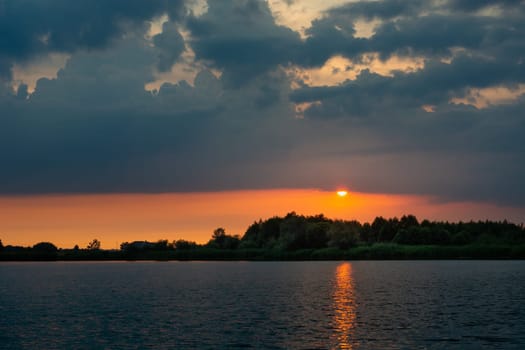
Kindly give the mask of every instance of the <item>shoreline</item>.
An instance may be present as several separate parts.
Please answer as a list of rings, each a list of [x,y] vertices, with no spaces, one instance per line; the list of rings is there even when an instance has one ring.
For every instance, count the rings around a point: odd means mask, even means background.
[[[343,250],[334,248],[312,249],[305,249],[288,251],[267,249],[230,249],[200,248],[184,250],[152,250],[133,252],[128,252],[120,250],[79,250],[61,249],[56,252],[14,251],[6,251],[0,252],[0,262],[17,261],[173,261],[347,261],[390,260],[525,260],[525,244],[517,245],[482,245],[478,244],[461,246],[417,245],[389,244],[362,245]]]

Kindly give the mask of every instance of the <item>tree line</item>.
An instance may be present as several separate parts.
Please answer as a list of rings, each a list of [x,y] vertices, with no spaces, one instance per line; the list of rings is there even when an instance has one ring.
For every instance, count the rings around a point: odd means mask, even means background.
[[[61,254],[66,257],[91,259],[131,258],[147,252],[159,252],[158,256],[173,257],[172,252],[179,252],[181,256],[199,256],[183,253],[194,251],[206,252],[221,251],[256,251],[289,252],[305,250],[320,250],[333,249],[344,251],[361,247],[371,247],[387,244],[398,246],[427,246],[456,247],[477,245],[492,246],[503,245],[525,247],[525,230],[523,223],[519,225],[505,221],[450,222],[422,220],[421,222],[413,215],[405,215],[400,218],[389,218],[377,217],[370,223],[361,223],[355,220],[336,220],[327,218],[322,214],[310,216],[299,215],[293,212],[281,217],[277,216],[253,222],[242,236],[228,234],[223,227],[216,228],[207,243],[199,244],[193,241],[181,239],[170,241],[163,239],[153,242],[143,241],[123,242],[120,247],[120,251],[101,249],[101,242],[95,238],[83,249],[76,246],[72,249],[59,249],[51,242],[40,242],[31,247],[4,246],[0,239],[0,257],[26,256],[30,259],[53,258]]]
[[[324,215],[304,216],[292,212],[283,217],[274,217],[264,221],[260,220],[250,225],[239,243],[239,247],[249,247],[290,250],[303,249],[318,249],[330,247],[346,249],[359,245],[370,245],[378,243],[391,243],[407,245],[464,245],[477,243],[490,244],[514,244],[525,243],[525,231],[523,224],[518,225],[505,221],[493,222],[495,221],[461,222],[454,223],[424,220],[420,222],[414,215],[405,215],[400,218],[389,218],[377,217],[370,223],[363,223],[353,220],[336,220],[328,219]]]
[[[400,218],[389,218],[377,217],[370,223],[361,223],[355,220],[336,220],[327,218],[322,214],[310,216],[299,215],[292,211],[283,217],[276,216],[265,220],[258,220],[251,224],[242,236],[227,234],[225,229],[221,227],[215,229],[209,241],[203,244],[181,239],[170,242],[163,240],[156,242],[126,242],[121,245],[121,250],[128,251],[153,250],[187,250],[203,248],[232,250],[241,249],[265,249],[290,251],[304,249],[312,249],[335,248],[344,250],[361,245],[373,245],[379,243],[389,243],[403,245],[430,245],[459,246],[473,244],[525,244],[525,229],[523,224],[518,225],[507,221],[448,222],[424,220],[420,222],[414,215],[405,215]]]

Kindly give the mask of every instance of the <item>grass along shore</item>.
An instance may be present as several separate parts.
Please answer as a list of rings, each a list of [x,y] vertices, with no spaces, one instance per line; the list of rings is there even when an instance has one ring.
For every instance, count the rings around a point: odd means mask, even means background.
[[[155,260],[161,261],[172,260],[188,260],[233,261],[238,260],[269,261],[334,260],[403,260],[444,259],[525,259],[525,244],[516,245],[492,244],[475,244],[460,246],[418,245],[405,245],[390,243],[377,243],[370,245],[361,245],[346,249],[333,248],[311,249],[301,249],[290,251],[274,249],[221,249],[205,247],[199,247],[191,249],[161,250],[154,250],[131,252],[119,250],[87,250],[61,249],[54,252],[41,252],[28,249],[23,251],[0,251],[0,261],[112,261]]]

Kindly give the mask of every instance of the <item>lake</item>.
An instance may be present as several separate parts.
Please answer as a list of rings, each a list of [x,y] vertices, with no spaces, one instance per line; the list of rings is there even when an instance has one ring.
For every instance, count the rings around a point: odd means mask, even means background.
[[[525,349],[525,261],[360,261],[356,262],[88,262],[0,263],[0,349],[228,349],[243,348],[266,349]]]

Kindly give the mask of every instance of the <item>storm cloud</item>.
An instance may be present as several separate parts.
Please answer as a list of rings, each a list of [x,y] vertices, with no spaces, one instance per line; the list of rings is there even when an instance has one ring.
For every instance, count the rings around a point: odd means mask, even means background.
[[[0,31],[7,34],[0,39],[0,148],[0,194],[54,193],[155,192],[300,187],[332,188],[342,183],[357,191],[430,195],[439,200],[470,200],[524,206],[525,148],[525,32],[525,6],[523,1],[358,1],[323,10],[299,32],[276,19],[269,2],[254,0],[211,1],[199,12],[192,1],[56,1],[47,7],[37,1],[0,1]],[[13,66],[33,62],[50,53],[66,53],[70,56],[54,77],[42,77],[31,90],[23,78],[13,79]],[[413,63],[413,68],[389,67],[391,60]],[[361,23],[370,27],[370,35],[358,35]],[[156,22],[161,31],[150,36],[151,22]],[[332,58],[344,63],[345,67],[330,68]],[[184,74],[194,76],[187,81],[177,77]],[[158,88],[145,88],[154,82]]]
[[[73,2],[65,0],[55,0],[48,2],[33,0],[20,1],[16,0],[0,0],[0,32],[3,36],[0,40],[0,72],[6,76],[10,74],[11,65],[17,62],[29,60],[40,55],[52,52],[74,52],[80,49],[92,49],[108,47],[113,39],[117,39],[130,30],[144,29],[144,22],[160,15],[169,14],[176,20],[183,12],[183,1],[153,0],[148,1],[140,0],[122,0],[100,1],[81,0]]]

